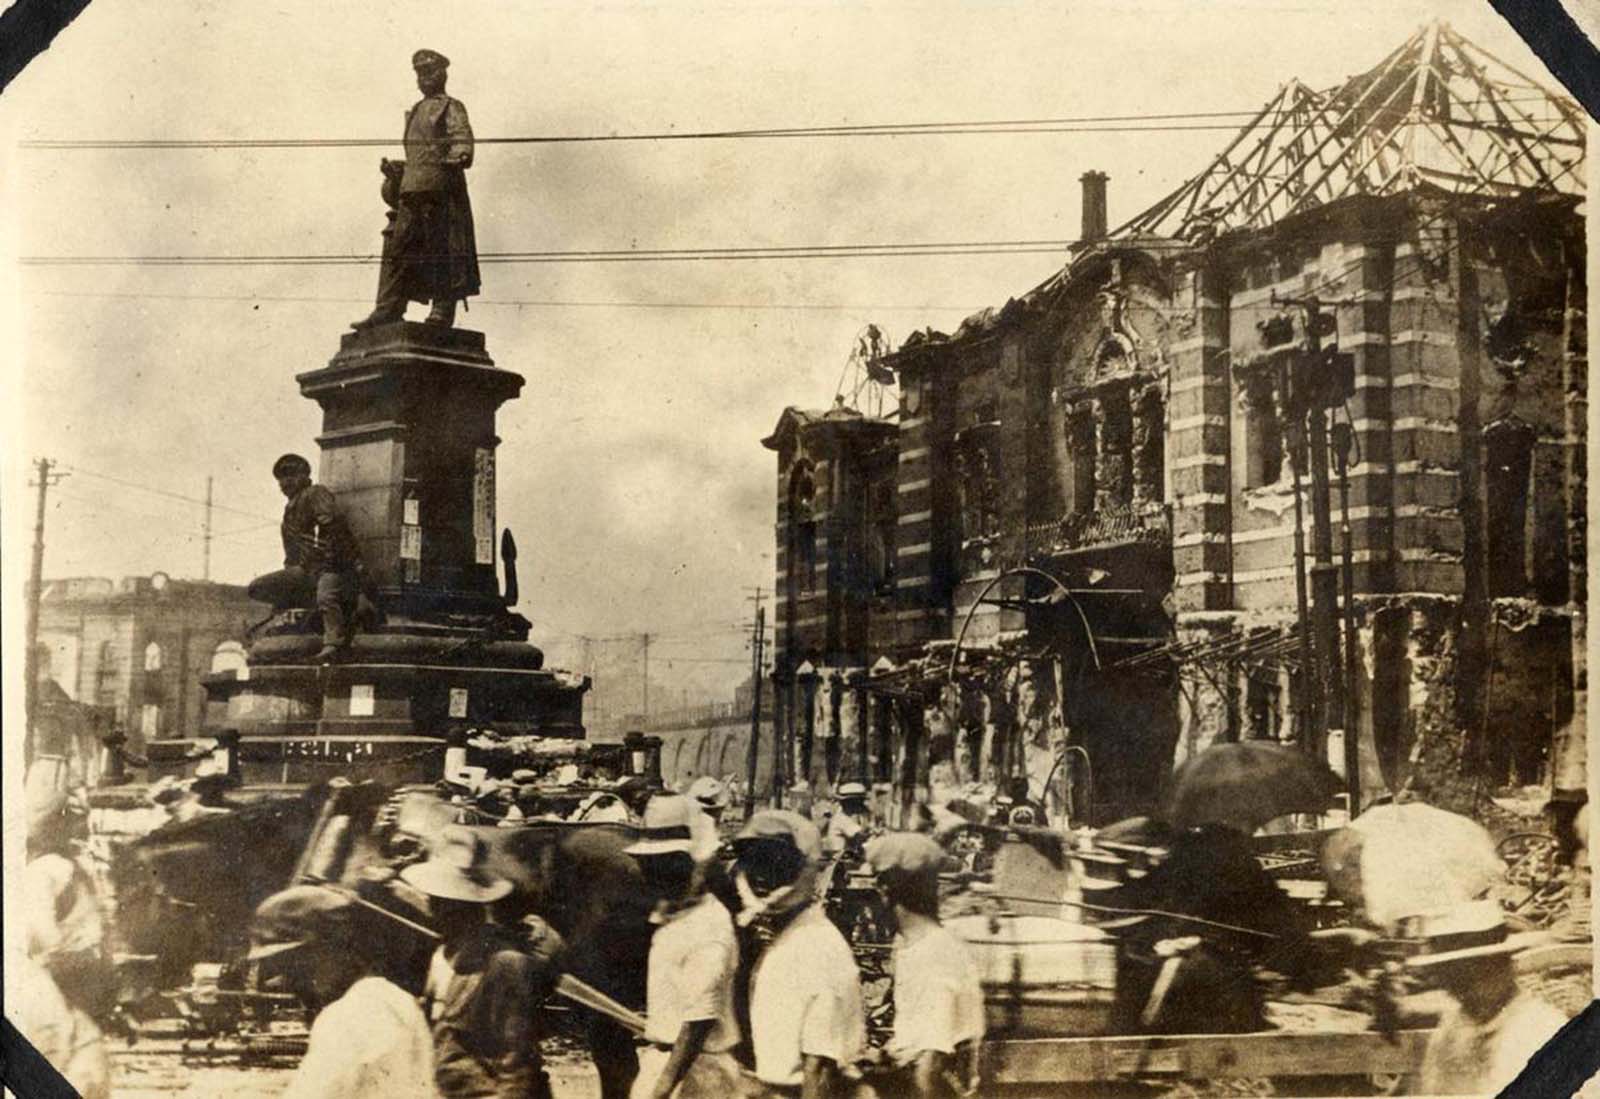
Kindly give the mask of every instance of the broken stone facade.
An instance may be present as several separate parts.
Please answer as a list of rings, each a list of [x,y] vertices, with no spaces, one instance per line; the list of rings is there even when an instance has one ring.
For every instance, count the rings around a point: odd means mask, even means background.
[[[1410,783],[1458,800],[1462,780],[1475,790],[1552,782],[1552,746],[1582,726],[1584,387],[1582,221],[1569,204],[1467,202],[1361,196],[1224,245],[1178,250],[1157,241],[1104,241],[1080,253],[1057,284],[967,324],[953,336],[912,339],[891,359],[902,387],[899,417],[874,421],[843,408],[816,415],[788,410],[768,444],[779,454],[777,697],[792,731],[789,777],[851,778],[860,729],[868,729],[869,777],[897,778],[906,736],[873,747],[873,665],[948,664],[952,648],[1043,647],[1063,666],[1064,743],[1081,743],[1097,771],[1096,806],[1119,813],[1147,804],[1167,768],[1213,741],[1261,736],[1303,742],[1302,659],[1272,650],[1297,634],[1293,462],[1285,457],[1274,380],[1250,374],[1260,321],[1281,312],[1272,300],[1327,284],[1338,350],[1354,359],[1353,394],[1333,419],[1350,423],[1357,448],[1347,481],[1361,680],[1354,710],[1367,797]],[[940,723],[983,729],[921,684],[914,707],[883,694],[891,728],[921,726],[912,742],[934,752],[912,775],[957,759]],[[1309,541],[1312,487],[1303,475],[1300,506]],[[1015,707],[1013,684],[984,705]]]
[[[1586,362],[1584,225],[1572,185],[1452,193],[1391,174],[1385,193],[1355,181],[1344,194],[1229,226],[1199,213],[1168,233],[1151,231],[1173,199],[1107,237],[1103,175],[1087,174],[1084,239],[1063,271],[1022,297],[969,318],[953,335],[918,331],[882,362],[899,381],[899,414],[872,420],[847,409],[785,413],[766,445],[777,453],[777,715],[792,779],[868,778],[922,788],[942,774],[1001,786],[1027,776],[1036,796],[1075,802],[1075,818],[1102,821],[1151,809],[1172,766],[1215,741],[1264,737],[1299,744],[1344,769],[1346,725],[1358,742],[1362,800],[1407,788],[1462,808],[1510,785],[1582,792]],[[1278,325],[1310,348],[1298,304],[1321,302],[1313,383],[1345,386],[1321,425],[1349,446],[1345,512],[1337,476],[1325,490],[1327,572],[1338,569],[1347,518],[1354,596],[1347,624],[1343,594],[1320,636],[1301,623],[1296,575],[1297,495],[1308,588],[1315,580],[1313,479],[1289,413],[1296,398],[1262,346]],[[1397,78],[1388,68],[1329,97],[1367,97]],[[816,744],[860,732],[867,744],[826,758]],[[815,700],[842,691],[855,706],[848,720]],[[1354,692],[1346,686],[1345,636],[1356,637]],[[1436,37],[1415,50],[1471,47]],[[1416,86],[1436,79],[1419,63]]]

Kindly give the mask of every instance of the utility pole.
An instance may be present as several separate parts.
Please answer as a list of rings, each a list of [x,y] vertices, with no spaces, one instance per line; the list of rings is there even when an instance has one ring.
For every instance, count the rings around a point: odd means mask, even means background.
[[[752,677],[753,697],[751,719],[751,731],[747,754],[747,795],[745,799],[745,819],[749,820],[754,810],[754,797],[757,779],[763,669],[764,665],[764,611],[761,588],[757,587],[754,598],[756,609],[752,643]]]
[[[203,562],[202,579],[206,581],[210,580],[213,502],[213,477],[208,474],[206,481],[205,508],[203,530]]]
[[[647,632],[642,634],[643,692],[642,704],[643,710],[642,724],[648,729],[649,723],[649,652],[651,635]]]
[[[42,458],[35,461],[35,480],[30,485],[37,488],[36,516],[28,592],[25,664],[25,700],[26,734],[31,737],[38,701],[38,642],[44,546],[44,530],[47,489],[67,475],[53,472],[55,464],[52,459]]]
[[[1361,811],[1360,759],[1358,735],[1359,667],[1358,636],[1354,600],[1355,595],[1352,538],[1349,516],[1349,496],[1348,471],[1356,452],[1353,424],[1345,421],[1333,425],[1332,453],[1339,484],[1341,512],[1341,534],[1345,655],[1344,674],[1346,696],[1344,756],[1350,818],[1354,819]]]
[[[1352,688],[1347,668],[1340,677],[1339,570],[1333,560],[1327,412],[1342,405],[1353,389],[1353,360],[1322,344],[1325,337],[1336,335],[1336,321],[1316,296],[1283,297],[1273,294],[1271,303],[1301,310],[1299,332],[1286,316],[1262,325],[1263,342],[1279,353],[1282,402],[1290,420],[1289,436],[1294,443],[1297,564],[1297,593],[1300,603],[1302,641],[1311,641],[1307,651],[1310,687],[1315,717],[1309,738],[1320,756],[1324,749],[1328,729],[1345,729],[1347,754],[1352,737],[1344,706]],[[1307,639],[1300,506],[1301,454],[1311,476],[1312,545],[1310,635]]]

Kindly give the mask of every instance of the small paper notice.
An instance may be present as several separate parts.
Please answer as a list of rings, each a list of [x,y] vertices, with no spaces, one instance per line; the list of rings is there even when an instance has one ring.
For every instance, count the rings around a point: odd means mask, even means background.
[[[402,525],[400,555],[403,560],[420,560],[421,554],[421,531],[419,526],[413,525]]]
[[[494,564],[493,538],[480,537],[475,540],[476,544],[475,563],[480,564]]]
[[[403,500],[403,523],[412,525],[419,524],[419,500],[413,497]]]
[[[469,692],[467,688],[454,687],[449,690],[449,716],[453,718],[465,718],[467,714]]]
[[[374,715],[375,701],[374,686],[370,684],[353,684],[350,689],[349,716],[370,716]]]

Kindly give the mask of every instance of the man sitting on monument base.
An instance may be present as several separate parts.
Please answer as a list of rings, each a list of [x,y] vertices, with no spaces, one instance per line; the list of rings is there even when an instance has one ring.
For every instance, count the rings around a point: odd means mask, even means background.
[[[271,605],[275,613],[289,609],[315,607],[322,617],[323,645],[313,659],[325,663],[339,659],[352,643],[358,612],[371,612],[370,603],[362,606],[359,557],[353,535],[332,491],[312,482],[310,462],[298,454],[284,454],[274,463],[273,474],[287,500],[281,527],[286,567],[251,580],[247,590],[251,599]]]

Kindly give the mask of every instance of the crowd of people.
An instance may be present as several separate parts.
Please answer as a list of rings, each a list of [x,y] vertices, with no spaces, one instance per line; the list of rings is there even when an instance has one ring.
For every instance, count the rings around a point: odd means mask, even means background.
[[[927,834],[885,833],[868,840],[847,826],[869,865],[896,924],[893,1036],[881,1053],[869,1048],[861,977],[851,946],[823,910],[820,885],[826,861],[823,833],[810,819],[788,810],[754,812],[730,840],[732,860],[724,860],[718,819],[729,802],[720,782],[697,782],[690,794],[659,793],[645,802],[635,838],[626,848],[654,905],[644,970],[644,1009],[629,1057],[595,1050],[605,1098],[857,1096],[871,1094],[951,1097],[970,1093],[984,1024],[983,993],[968,949],[939,923],[939,878],[945,851]],[[361,930],[372,915],[356,896],[334,887],[302,884],[270,897],[257,912],[251,955],[262,978],[293,990],[314,1014],[308,1047],[287,1094],[291,1099],[330,1096],[543,1097],[552,1093],[540,1056],[540,1005],[567,961],[529,948],[526,926],[496,923],[495,906],[514,886],[493,872],[483,838],[468,828],[451,828],[434,843],[427,858],[402,870],[403,883],[427,897],[428,917],[438,939],[420,1000],[383,976],[377,937]]]
[[[941,924],[941,876],[951,856],[928,830],[884,831],[867,808],[866,788],[846,783],[820,824],[795,811],[764,809],[723,830],[728,790],[706,777],[682,794],[660,791],[639,802],[625,841],[618,830],[578,828],[543,853],[539,884],[509,880],[480,829],[452,825],[429,840],[426,857],[403,866],[396,880],[424,901],[425,923],[409,920],[340,885],[300,884],[271,896],[255,911],[248,959],[261,986],[293,992],[312,1019],[307,1049],[285,1094],[291,1099],[338,1096],[545,1099],[553,1094],[543,1055],[545,1004],[563,980],[589,992],[578,1013],[605,1099],[975,1095],[986,1004],[971,948]],[[1382,939],[1410,944],[1402,968],[1416,982],[1449,994],[1450,1004],[1429,1041],[1416,1081],[1422,1093],[1498,1091],[1565,1020],[1560,1011],[1520,988],[1513,959],[1535,939],[1509,924],[1500,904],[1468,888],[1451,901],[1437,882],[1394,881],[1386,895],[1371,887],[1386,840],[1347,828],[1324,847],[1324,873],[1353,916],[1349,926],[1308,935],[1289,899],[1262,873],[1244,834],[1216,825],[1175,831],[1146,820],[1136,829],[1102,829],[1102,838],[1156,843],[1166,856],[1127,887],[1098,899],[1143,917],[1119,921],[1116,1033],[1195,1034],[1266,1029],[1260,968],[1315,984],[1346,969],[1355,951]],[[103,1029],[115,1023],[115,992],[91,869],[84,860],[84,807],[62,793],[31,805],[25,889],[30,895],[17,1023],[84,1096],[110,1093]],[[880,1050],[869,1046],[863,981],[854,950],[824,908],[826,881],[842,855],[869,870],[894,936],[890,961],[892,1032]],[[434,943],[423,981],[407,980],[391,934],[395,920]],[[1422,868],[1449,860],[1396,836],[1389,845]],[[1419,805],[1397,812],[1415,822],[1451,816]],[[642,1015],[597,990],[623,990]],[[1408,916],[1420,903],[1452,902]]]

